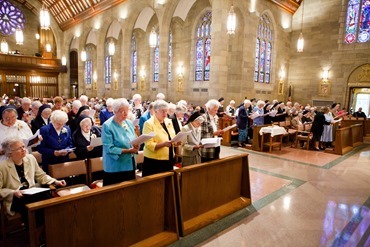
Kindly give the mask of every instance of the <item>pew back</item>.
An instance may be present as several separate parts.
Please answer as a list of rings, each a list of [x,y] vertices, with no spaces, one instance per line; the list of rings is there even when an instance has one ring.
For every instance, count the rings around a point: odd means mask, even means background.
[[[189,166],[176,170],[177,178],[177,198],[179,209],[180,233],[182,237],[215,221],[251,204],[251,198],[249,172],[248,157],[247,153],[221,159],[210,162]]]
[[[35,211],[43,210],[44,215],[46,238],[46,246],[129,246],[137,244],[141,246],[164,246],[176,241],[178,237],[178,233],[174,191],[174,173],[168,172],[101,188],[63,197],[55,198],[26,205],[29,211],[30,241],[30,246],[37,246],[35,219]]]

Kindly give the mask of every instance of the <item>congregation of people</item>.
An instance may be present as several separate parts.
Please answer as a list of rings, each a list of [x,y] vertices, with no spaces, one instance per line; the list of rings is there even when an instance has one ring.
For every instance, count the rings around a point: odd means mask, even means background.
[[[144,101],[138,93],[129,100],[122,98],[115,99],[111,98],[106,99],[90,98],[83,94],[77,99],[67,99],[57,96],[52,99],[40,99],[20,98],[3,100],[1,108],[0,139],[1,146],[0,157],[0,196],[6,200],[8,213],[21,212],[26,219],[25,205],[30,200],[22,199],[22,190],[35,186],[35,181],[43,185],[55,184],[59,186],[65,186],[67,182],[56,180],[48,175],[49,166],[71,160],[71,153],[75,153],[75,159],[84,159],[103,157],[103,166],[104,170],[103,181],[104,186],[135,179],[137,169],[140,168],[143,177],[162,172],[173,170],[175,165],[186,166],[214,160],[220,158],[220,145],[208,146],[202,145],[202,139],[220,137],[225,133],[219,126],[219,117],[235,119],[238,133],[238,146],[243,147],[250,143],[253,137],[253,127],[259,125],[266,125],[289,120],[293,129],[302,130],[306,124],[312,124],[311,130],[313,149],[318,151],[333,145],[333,133],[334,123],[349,113],[337,103],[329,107],[318,108],[297,103],[250,99],[246,99],[239,105],[233,100],[224,108],[225,98],[211,99],[201,106],[195,106],[183,100],[175,103],[167,102],[164,94],[160,93],[151,101]],[[152,137],[140,145],[131,143],[140,135],[149,135],[153,133]],[[40,168],[31,152],[38,151],[41,155],[42,162]],[[143,163],[139,166],[136,162],[136,157],[140,151],[144,155]],[[188,133],[181,141],[172,141],[179,132]],[[361,107],[352,116],[366,118]],[[92,138],[101,138],[101,144],[97,146],[91,145]]]

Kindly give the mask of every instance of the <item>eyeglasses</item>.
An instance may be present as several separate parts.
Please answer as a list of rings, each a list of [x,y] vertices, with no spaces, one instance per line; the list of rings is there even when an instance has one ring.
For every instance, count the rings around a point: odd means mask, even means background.
[[[17,148],[10,150],[13,152],[18,151],[22,151],[26,148],[23,144],[23,146],[21,146]]]

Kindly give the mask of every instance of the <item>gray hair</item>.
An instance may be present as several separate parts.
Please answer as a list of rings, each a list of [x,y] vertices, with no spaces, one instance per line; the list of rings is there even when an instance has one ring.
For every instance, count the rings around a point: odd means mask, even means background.
[[[35,108],[35,107],[39,108],[42,104],[41,102],[37,100],[37,101],[32,102],[31,107],[31,108]]]
[[[119,99],[114,99],[112,105],[113,112],[116,113],[118,112],[120,108],[125,107],[129,107],[129,105],[128,101],[124,98],[117,98]]]
[[[22,102],[22,104],[27,103],[31,104],[32,101],[30,101],[32,100],[26,97],[22,98],[21,104]]]
[[[249,105],[250,106],[251,105],[251,101],[247,99],[245,100],[244,101],[244,106]]]
[[[159,100],[164,100],[165,99],[165,95],[163,93],[159,93],[156,95],[156,99]]]
[[[81,102],[82,104],[82,100],[83,101],[87,103],[88,101],[88,97],[85,95],[81,95],[79,99]]]
[[[68,120],[68,116],[66,112],[60,110],[56,110],[52,112],[50,119],[52,123],[54,123],[59,121],[63,121],[65,124]]]
[[[16,109],[11,107],[4,109],[2,113],[2,116],[4,116],[6,112],[14,112],[18,118],[18,113]]]
[[[183,113],[187,112],[187,109],[185,105],[179,104],[178,104],[175,109],[175,112],[178,113]]]
[[[108,106],[112,106],[112,105],[114,101],[114,99],[112,98],[108,98],[106,101],[106,105]]]
[[[7,138],[1,143],[2,149],[5,153],[6,156],[10,156],[8,155],[12,153],[12,146],[19,142],[23,144],[23,139],[17,136],[12,136]]]
[[[81,128],[83,124],[83,123],[88,122],[90,122],[92,125],[92,119],[89,117],[85,117],[87,118],[82,119],[79,124],[80,126]]]
[[[265,102],[261,100],[260,100],[258,101],[257,102],[257,106],[261,105],[265,105]]]
[[[154,103],[154,108],[155,112],[157,110],[168,109],[168,103],[166,101],[162,100],[156,100]]]
[[[219,101],[215,99],[212,99],[208,101],[205,105],[207,109],[211,109],[217,106],[218,107],[222,106],[221,105]]]
[[[78,110],[82,105],[80,100],[74,100],[72,103],[72,108],[77,109]]]
[[[132,99],[134,100],[139,99],[141,100],[142,98],[140,94],[134,94]]]

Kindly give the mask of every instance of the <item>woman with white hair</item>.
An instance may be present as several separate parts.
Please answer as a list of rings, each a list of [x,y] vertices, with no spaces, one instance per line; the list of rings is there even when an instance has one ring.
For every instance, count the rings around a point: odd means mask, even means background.
[[[206,104],[205,114],[203,115],[204,119],[204,121],[201,126],[201,138],[211,138],[221,136],[223,133],[223,131],[218,129],[218,118],[217,114],[218,110],[221,105],[220,102],[214,99],[210,99]],[[220,150],[220,146],[216,147],[206,148],[201,148],[201,158],[202,162],[205,162],[210,161],[215,159],[219,159]]]
[[[233,117],[231,116],[235,116],[235,110],[236,112],[235,106],[235,102],[236,101],[232,100],[228,103],[230,104],[226,107],[226,111],[225,111],[227,115]]]
[[[112,104],[112,109],[114,113],[114,116],[110,118],[103,124],[102,131],[103,155],[103,161],[104,171],[103,184],[104,186],[130,180],[135,179],[135,172],[136,168],[135,157],[139,149],[139,145],[131,145],[130,142],[136,138],[135,128],[132,121],[128,120],[127,118],[130,112],[129,108],[130,106],[127,100],[123,98],[115,99]]]
[[[23,190],[36,187],[36,182],[42,185],[47,185],[54,184],[57,186],[65,186],[66,184],[64,180],[59,181],[47,175],[39,166],[34,156],[26,153],[26,149],[22,139],[18,137],[12,137],[3,141],[1,145],[6,154],[7,160],[0,161],[0,196],[4,198],[4,205],[8,214],[13,216],[16,211],[20,213],[25,224],[28,222],[28,211],[25,205],[34,202],[50,198],[49,194],[40,193],[30,196],[31,195],[23,196]]]
[[[40,128],[40,135],[42,136],[42,140],[37,150],[41,153],[42,157],[42,167],[46,173],[49,165],[61,163],[69,161],[69,153],[73,147],[73,144],[71,135],[71,131],[69,127],[65,125],[68,120],[67,113],[61,110],[56,110],[52,112],[50,119],[50,123]]]
[[[145,110],[141,103],[142,99],[142,98],[140,94],[134,94],[132,99],[133,103],[132,108],[132,112],[135,116],[136,119],[140,119],[141,115],[143,114]]]
[[[254,114],[252,115],[256,114],[257,115],[253,117],[253,124],[254,126],[259,125],[264,125],[264,117],[269,113],[265,114],[264,111],[265,102],[261,100],[259,100],[253,110]]]
[[[171,140],[175,135],[175,131],[171,120],[167,118],[168,107],[168,103],[163,100],[156,100],[154,103],[154,115],[144,123],[143,134],[148,134],[154,132],[156,135],[145,143],[144,150],[144,159],[142,167],[142,175],[147,176],[158,173],[162,172],[171,171],[175,162],[173,143]]]
[[[105,121],[112,117],[114,115],[113,111],[112,106],[114,99],[112,98],[108,98],[106,101],[106,108],[100,111],[99,116],[100,121],[100,125],[103,125]]]
[[[15,106],[9,105],[10,106],[3,107],[2,110],[1,114],[2,118],[0,124],[0,143],[10,136],[17,136],[23,139],[28,139],[32,137],[32,132],[29,126],[24,121],[20,120],[17,119],[17,112],[15,108]],[[0,160],[6,159],[6,156],[3,156],[4,152],[0,150]]]

